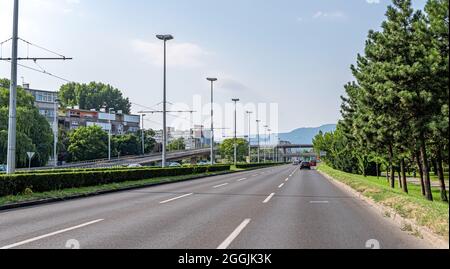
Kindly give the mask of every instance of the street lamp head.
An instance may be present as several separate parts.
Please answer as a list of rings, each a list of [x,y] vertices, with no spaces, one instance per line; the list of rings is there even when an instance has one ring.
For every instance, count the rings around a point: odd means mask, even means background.
[[[239,102],[241,100],[239,99],[232,99],[233,102]]]
[[[175,38],[171,35],[156,35],[157,38],[164,41],[168,41],[173,39]]]
[[[208,81],[214,82],[218,80],[217,78],[207,78]]]

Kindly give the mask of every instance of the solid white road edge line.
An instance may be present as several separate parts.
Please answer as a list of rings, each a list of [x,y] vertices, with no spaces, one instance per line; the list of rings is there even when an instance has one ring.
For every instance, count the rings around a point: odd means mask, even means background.
[[[263,202],[263,203],[267,203],[272,199],[275,194],[276,193],[273,193],[269,195]]]
[[[239,235],[251,221],[251,219],[246,219],[236,228],[222,244],[221,243],[217,249],[222,250],[224,250],[228,248],[231,244]]]
[[[160,202],[160,204],[165,204],[176,200],[190,196],[194,194],[195,193],[190,193],[188,194],[187,194],[177,197],[170,199]]]
[[[100,219],[96,220],[79,225],[75,226],[65,229],[50,233],[36,237],[26,240],[17,243],[2,247],[0,249],[9,249],[24,245],[30,243],[46,238],[60,234],[68,232],[73,230],[82,228],[105,220],[103,219]]]
[[[330,202],[328,201],[310,201],[310,204],[327,204]]]

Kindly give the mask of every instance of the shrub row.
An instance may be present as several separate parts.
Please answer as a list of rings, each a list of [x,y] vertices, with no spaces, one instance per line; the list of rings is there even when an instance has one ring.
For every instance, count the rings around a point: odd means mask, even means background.
[[[30,189],[34,192],[43,192],[59,190],[71,188],[76,188],[94,186],[115,183],[119,183],[127,181],[134,181],[162,177],[178,176],[211,172],[230,171],[230,165],[219,165],[215,166],[211,166],[155,169],[131,169],[104,171],[70,172],[57,174],[53,173],[45,174],[19,174],[8,176],[0,176],[0,196],[17,195],[23,193],[26,189]]]
[[[236,168],[241,169],[258,168],[261,167],[273,166],[277,165],[281,165],[281,163],[255,163],[247,164],[249,163],[245,163],[241,164],[237,164],[236,167]]]

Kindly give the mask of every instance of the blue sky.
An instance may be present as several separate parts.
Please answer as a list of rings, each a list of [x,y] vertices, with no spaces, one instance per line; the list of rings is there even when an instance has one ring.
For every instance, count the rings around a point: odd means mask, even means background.
[[[389,0],[214,0],[166,0],[162,1],[132,0],[21,0],[20,37],[72,57],[74,62],[41,63],[47,71],[76,82],[103,81],[122,89],[132,102],[152,107],[162,100],[161,45],[154,37],[156,33],[172,33],[176,39],[169,44],[168,97],[172,103],[182,102],[192,104],[193,95],[201,95],[206,101],[209,97],[209,86],[205,80],[205,76],[217,76],[220,80],[217,86],[216,97],[217,103],[224,103],[237,96],[246,103],[279,103],[279,131],[288,131],[300,127],[312,127],[335,122],[340,118],[340,96],[344,93],[343,85],[352,79],[349,66],[355,62],[356,54],[362,52],[368,29],[378,29],[383,19]],[[21,69],[19,75],[36,88],[55,90],[64,82],[35,72]],[[11,34],[11,0],[0,0],[0,40],[8,39]],[[0,63],[0,77],[9,77],[9,64]],[[150,124],[153,128],[158,128],[159,117],[155,116]],[[422,8],[426,0],[414,0],[416,8]],[[7,54],[10,48],[4,47],[2,53]],[[36,55],[43,55],[38,51],[30,51]],[[135,113],[142,108],[135,106]]]

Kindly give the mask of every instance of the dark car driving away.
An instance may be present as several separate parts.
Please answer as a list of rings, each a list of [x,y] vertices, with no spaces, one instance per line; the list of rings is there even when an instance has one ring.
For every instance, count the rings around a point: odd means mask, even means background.
[[[311,169],[311,165],[310,162],[302,162],[301,165],[300,169],[309,169],[309,170]]]

